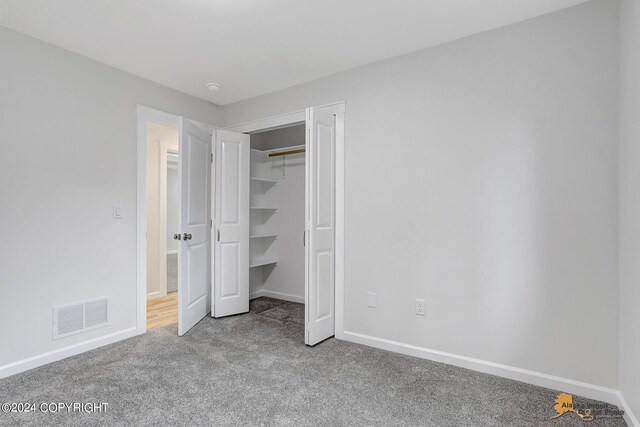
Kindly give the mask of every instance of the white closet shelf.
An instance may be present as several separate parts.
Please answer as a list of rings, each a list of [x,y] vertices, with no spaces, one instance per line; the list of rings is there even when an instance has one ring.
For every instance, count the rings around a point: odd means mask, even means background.
[[[256,153],[257,154],[262,154],[266,155],[270,153],[275,153],[283,151],[289,151],[299,149],[306,148],[306,144],[298,144],[300,145],[296,145],[283,147],[273,149],[261,150],[255,149],[251,149],[251,151]]]
[[[278,210],[278,208],[276,207],[267,207],[251,206],[250,209],[259,210]]]
[[[273,238],[278,237],[278,234],[253,234],[255,235],[251,235],[250,238]]]
[[[266,265],[275,264],[279,262],[279,259],[276,257],[270,257],[266,258],[257,258],[250,261],[250,268],[262,266]]]
[[[254,177],[249,178],[253,181],[265,183],[275,184],[276,183],[280,181],[273,179]]]

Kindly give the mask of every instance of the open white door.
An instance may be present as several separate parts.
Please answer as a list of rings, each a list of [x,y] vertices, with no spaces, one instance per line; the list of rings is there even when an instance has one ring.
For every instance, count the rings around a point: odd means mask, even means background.
[[[182,118],[181,125],[179,155],[180,204],[180,219],[181,235],[178,252],[178,290],[179,294],[178,313],[178,335],[183,335],[207,314],[210,289],[209,265],[210,213],[209,190],[211,159],[211,140],[208,133],[190,121]]]
[[[214,261],[214,302],[212,308],[212,316],[219,317],[248,312],[249,308],[249,214],[250,158],[250,135],[217,129],[215,133],[215,236]]]
[[[306,321],[305,344],[314,345],[334,335],[335,331],[335,180],[336,127],[334,115],[315,108],[308,108],[306,115],[306,185],[305,210],[306,214],[305,265],[306,272],[305,301],[305,317]]]

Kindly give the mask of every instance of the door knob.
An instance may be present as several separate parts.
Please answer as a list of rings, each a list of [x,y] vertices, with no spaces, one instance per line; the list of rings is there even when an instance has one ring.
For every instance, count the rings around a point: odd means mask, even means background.
[[[186,242],[186,240],[190,240],[192,239],[192,235],[190,234],[184,233],[183,238]]]
[[[181,240],[182,236],[179,234],[174,234],[173,236],[174,240]]]

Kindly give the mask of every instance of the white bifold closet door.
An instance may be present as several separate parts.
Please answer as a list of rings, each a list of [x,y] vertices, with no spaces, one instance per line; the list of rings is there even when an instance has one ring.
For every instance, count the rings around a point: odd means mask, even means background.
[[[214,304],[211,316],[219,317],[248,312],[249,308],[249,233],[250,209],[249,205],[250,173],[250,135],[217,129],[215,133],[215,189],[214,278]]]
[[[306,153],[305,240],[305,317],[306,322],[305,344],[314,345],[334,335],[335,331],[335,186],[336,127],[334,115],[317,108],[308,108],[306,112]]]
[[[179,295],[178,312],[178,334],[183,335],[210,311],[210,300],[209,296],[211,291],[209,242],[210,236],[210,167],[211,139],[209,133],[183,117],[180,126],[180,138],[178,159],[179,167],[180,208],[179,219],[181,234],[178,252],[178,291]]]

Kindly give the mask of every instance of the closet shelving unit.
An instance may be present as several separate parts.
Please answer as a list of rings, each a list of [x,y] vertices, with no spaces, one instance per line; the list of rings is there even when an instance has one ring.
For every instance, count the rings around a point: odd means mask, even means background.
[[[279,260],[276,242],[278,238],[278,231],[274,230],[272,217],[278,212],[278,207],[272,205],[271,191],[281,179],[281,170],[275,162],[276,158],[292,154],[304,153],[305,144],[273,150],[261,150],[251,149],[250,193],[251,197],[250,206],[251,225],[250,240],[250,268],[254,268],[277,264]]]
[[[264,266],[277,264],[279,260],[275,242],[278,237],[278,232],[274,228],[272,218],[279,208],[270,205],[274,202],[270,196],[274,187],[278,185],[278,177],[273,169],[267,153],[259,150],[251,149],[250,206],[250,222],[251,226],[250,239],[250,268],[256,268]]]
[[[264,183],[271,184],[275,185],[278,181],[278,180],[273,179],[254,177],[250,177],[251,181],[259,183]],[[257,151],[259,150],[254,150]]]
[[[273,257],[255,258],[250,261],[250,268],[252,268],[259,267],[267,265],[276,264],[279,262],[279,258],[276,256],[271,256]]]
[[[278,237],[278,234],[270,234],[266,233],[268,234],[256,234],[250,235],[250,238],[254,239],[265,238],[274,238]]]

